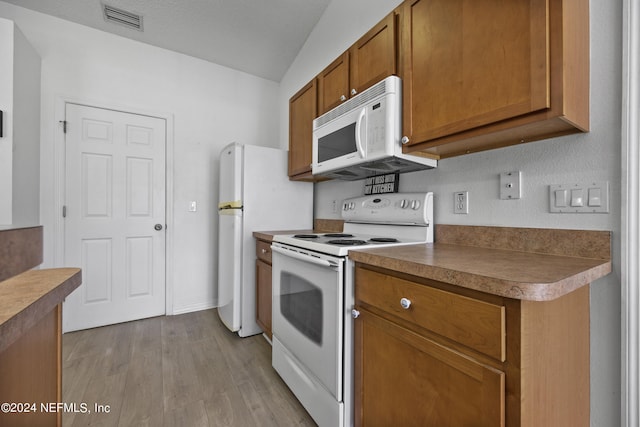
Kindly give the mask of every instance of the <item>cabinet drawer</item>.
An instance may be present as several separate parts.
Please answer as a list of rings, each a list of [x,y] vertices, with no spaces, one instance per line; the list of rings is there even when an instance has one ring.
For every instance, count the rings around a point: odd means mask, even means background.
[[[272,254],[270,244],[271,243],[266,241],[260,240],[256,240],[256,257],[261,260],[268,263],[268,264],[272,264]]]
[[[361,268],[357,268],[355,293],[357,303],[365,303],[413,323],[421,327],[501,361],[505,360],[506,350],[505,307],[456,294]],[[403,297],[410,301],[410,306],[406,309],[400,304]]]

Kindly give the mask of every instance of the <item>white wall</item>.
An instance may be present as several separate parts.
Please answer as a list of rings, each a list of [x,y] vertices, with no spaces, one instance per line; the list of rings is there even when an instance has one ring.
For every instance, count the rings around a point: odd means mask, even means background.
[[[0,1],[0,16],[14,20],[42,57],[41,121],[41,219],[45,232],[44,267],[54,266],[60,257],[54,242],[56,196],[54,186],[57,176],[54,160],[62,148],[56,145],[61,131],[58,122],[60,99],[70,99],[114,107],[167,115],[173,118],[174,153],[168,153],[173,165],[173,222],[169,224],[173,232],[173,258],[168,260],[168,270],[173,272],[173,312],[182,312],[214,306],[216,302],[217,236],[217,218],[218,170],[216,164],[220,149],[231,141],[278,147],[278,111],[272,107],[277,100],[279,87],[277,83],[187,56],[147,45],[35,12]],[[188,202],[197,200],[198,212],[188,213]]]
[[[400,191],[433,191],[435,198],[435,223],[450,224],[518,226],[529,227],[612,230],[613,234],[613,273],[591,285],[591,426],[619,426],[620,416],[620,234],[621,70],[621,3],[604,0],[591,0],[591,132],[448,159],[440,161],[437,169],[400,175]],[[399,0],[333,0],[281,83],[281,142],[288,139],[287,113],[289,97],[313,77],[398,4]],[[548,212],[548,185],[577,182],[587,180],[610,181],[610,214],[552,214]],[[352,182],[329,181],[315,186],[315,216],[321,218],[337,218],[332,212],[332,200],[364,194],[362,181]],[[523,182],[523,199],[506,201],[499,200],[499,172],[522,170]],[[453,215],[453,191],[469,190],[469,215]],[[355,22],[351,21],[352,16],[359,16]]]
[[[10,21],[4,19],[0,19],[0,58],[4,58],[0,62],[0,110],[3,111],[3,136],[0,140],[0,224],[5,225],[12,223],[12,162],[13,126],[11,125],[13,116],[13,78],[14,24]]]
[[[0,224],[17,226],[34,225],[39,224],[39,164],[40,154],[39,150],[40,98],[40,57],[13,21],[0,18],[0,84],[0,108],[3,112],[3,136],[0,140]]]
[[[41,59],[17,26],[14,26],[15,47],[14,60],[14,76],[13,83],[14,95],[13,124],[12,215],[12,225],[22,226],[39,224],[40,212],[39,200],[40,196],[40,123]]]

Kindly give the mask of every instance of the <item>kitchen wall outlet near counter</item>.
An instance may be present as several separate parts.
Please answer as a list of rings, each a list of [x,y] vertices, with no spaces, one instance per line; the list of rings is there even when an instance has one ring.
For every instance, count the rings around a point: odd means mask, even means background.
[[[454,214],[469,214],[468,197],[468,191],[454,192]]]
[[[555,184],[549,186],[549,196],[550,212],[555,213],[609,213],[609,185],[608,181],[602,181],[600,182],[588,182],[569,184]]]

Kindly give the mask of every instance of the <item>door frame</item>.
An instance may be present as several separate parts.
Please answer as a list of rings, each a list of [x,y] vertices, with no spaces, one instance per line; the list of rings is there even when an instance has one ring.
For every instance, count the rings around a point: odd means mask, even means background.
[[[61,213],[64,205],[65,173],[65,135],[62,123],[65,119],[66,109],[66,104],[76,104],[91,107],[153,117],[166,120],[165,173],[165,220],[166,224],[165,233],[165,315],[173,315],[173,296],[174,282],[173,278],[174,224],[174,175],[173,170],[174,154],[174,118],[172,113],[153,111],[127,106],[58,95],[55,100],[55,119],[57,126],[54,141],[54,180],[53,187],[54,212],[60,213],[54,215],[53,230],[53,262],[55,266],[63,266],[65,246],[64,221]]]
[[[640,118],[640,82],[637,77],[640,73],[640,6],[635,0],[624,0],[623,4],[622,94],[621,164],[621,310],[621,426],[637,426],[640,421],[639,403],[640,399],[640,289],[640,270],[638,264],[640,253],[640,129],[638,122]]]

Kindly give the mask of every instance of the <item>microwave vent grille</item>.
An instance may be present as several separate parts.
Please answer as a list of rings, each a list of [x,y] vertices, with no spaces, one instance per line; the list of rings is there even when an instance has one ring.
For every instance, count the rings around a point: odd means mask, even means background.
[[[385,79],[335,108],[314,120],[314,127],[316,128],[323,125],[347,112],[360,106],[384,94],[387,89],[387,79]]]

